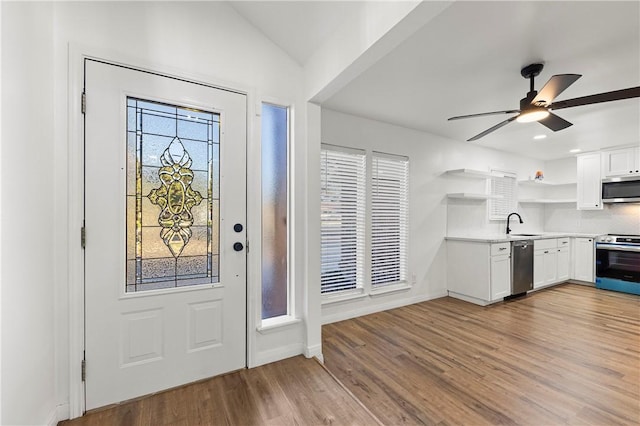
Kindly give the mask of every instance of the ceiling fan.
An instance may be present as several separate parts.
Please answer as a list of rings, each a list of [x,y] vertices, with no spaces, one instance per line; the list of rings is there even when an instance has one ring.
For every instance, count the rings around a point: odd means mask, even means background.
[[[530,80],[530,89],[525,98],[520,100],[520,110],[498,111],[451,117],[448,121],[482,116],[504,114],[518,114],[507,119],[469,139],[466,141],[475,141],[515,120],[519,122],[530,122],[537,121],[553,131],[558,131],[573,125],[550,111],[560,109],[611,101],[640,97],[640,86],[560,101],[552,102],[556,97],[582,76],[578,74],[567,74],[553,75],[538,93],[534,88],[534,78],[539,75],[543,68],[543,64],[536,63],[524,67],[521,71],[522,76]]]

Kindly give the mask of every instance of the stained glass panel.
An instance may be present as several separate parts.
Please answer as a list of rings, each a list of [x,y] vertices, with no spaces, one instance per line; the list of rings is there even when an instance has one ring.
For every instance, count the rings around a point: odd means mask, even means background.
[[[219,114],[128,97],[127,102],[127,203],[126,221],[127,227],[126,292],[134,292],[213,283],[219,281],[219,162],[220,118]]]

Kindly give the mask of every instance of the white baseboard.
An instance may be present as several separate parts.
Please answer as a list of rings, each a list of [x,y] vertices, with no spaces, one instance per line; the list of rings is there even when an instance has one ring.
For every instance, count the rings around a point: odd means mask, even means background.
[[[387,310],[409,305],[447,296],[447,291],[443,290],[442,292],[433,294],[421,295],[409,298],[399,299],[384,303],[370,305],[356,309],[350,310],[346,310],[330,315],[323,315],[322,320],[323,325],[354,318]]]
[[[322,347],[321,343],[316,345],[308,346],[304,349],[304,354],[306,358],[310,358],[314,357],[318,358],[323,363]]]
[[[57,413],[57,409],[54,407],[50,412],[47,418],[47,420],[45,424],[48,426],[56,426],[58,422]]]
[[[61,404],[56,407],[56,413],[57,421],[67,420],[70,419],[70,407],[69,403],[63,403],[65,404]]]
[[[69,404],[65,403],[57,406],[52,409],[49,415],[45,424],[48,426],[55,426],[61,421],[69,419]]]
[[[270,350],[256,353],[254,368],[255,367],[284,359],[303,354],[304,352],[304,348],[302,343],[297,343],[289,345]]]
[[[486,306],[490,304],[492,302],[484,301],[484,300],[469,296],[461,294],[451,291],[449,291],[448,294],[450,297],[454,298],[478,305],[482,306]]]
[[[571,279],[568,282],[573,284],[577,284],[587,286],[595,287],[595,282],[576,280],[578,279]]]

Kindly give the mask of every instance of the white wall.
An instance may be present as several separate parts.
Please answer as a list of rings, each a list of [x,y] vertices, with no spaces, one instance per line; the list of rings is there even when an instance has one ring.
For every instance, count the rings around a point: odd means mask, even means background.
[[[54,169],[53,77],[52,70],[53,3],[2,3],[2,143],[1,172],[2,236],[1,279],[2,285],[2,357],[1,373],[2,379],[1,424],[43,424],[55,421],[54,367],[54,281],[52,275],[55,252],[59,247],[53,236],[57,224],[54,216],[55,188],[52,178]]]
[[[69,148],[69,141],[73,138],[78,117],[70,117],[67,112],[74,109],[67,99],[69,93],[78,92],[81,81],[73,76],[73,68],[80,66],[79,54],[88,54],[248,92],[249,128],[248,156],[249,214],[247,228],[252,245],[249,255],[249,362],[251,366],[306,352],[307,346],[305,327],[319,329],[319,318],[307,318],[302,322],[263,333],[255,331],[260,318],[259,257],[260,194],[259,166],[260,162],[258,118],[254,114],[262,96],[293,103],[293,107],[295,172],[291,180],[295,182],[295,214],[292,221],[295,225],[295,308],[299,315],[306,313],[302,305],[303,289],[307,281],[306,262],[306,163],[306,105],[304,101],[302,68],[223,2],[57,2],[52,5],[54,10],[55,148],[56,227],[54,231],[56,243],[69,248],[56,253],[56,327],[58,331],[56,352],[57,394],[62,413],[69,411],[70,386],[77,386],[76,366],[68,363],[78,354],[70,354],[67,341],[75,336],[69,332],[70,314],[75,307],[68,302],[75,296],[70,291],[69,281],[74,277],[68,253],[76,249],[76,223],[67,228],[67,217],[73,217],[79,206],[70,201],[78,184],[69,174],[73,169],[74,147]],[[72,410],[71,416],[79,414]]]
[[[410,158],[410,209],[409,276],[416,274],[416,284],[408,291],[350,301],[329,304],[322,307],[323,322],[330,322],[446,295],[446,253],[444,241],[448,227],[451,234],[490,233],[504,233],[505,221],[489,222],[486,218],[486,202],[447,200],[446,194],[452,192],[485,192],[485,181],[454,177],[443,174],[446,170],[464,168],[487,170],[491,167],[512,170],[523,176],[542,167],[542,162],[482,147],[478,144],[462,143],[426,133],[323,109],[322,114],[322,142],[407,156]],[[521,209],[525,225],[513,225],[515,231],[542,230],[542,211]]]
[[[576,210],[575,205],[548,205],[545,209],[545,231],[550,232],[569,232],[595,234],[625,234],[640,235],[640,204],[628,204],[605,204],[603,210],[596,210],[592,211],[584,210]]]
[[[444,10],[452,2],[425,2],[411,0],[409,1],[397,1],[363,2],[360,12],[354,19],[347,20],[332,34],[323,43],[309,59],[305,65],[306,83],[306,97],[313,102],[322,103],[362,72],[393,49],[424,24]]]

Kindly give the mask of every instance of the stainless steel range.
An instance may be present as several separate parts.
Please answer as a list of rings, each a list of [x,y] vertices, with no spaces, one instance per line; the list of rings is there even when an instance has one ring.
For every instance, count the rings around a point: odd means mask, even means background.
[[[616,235],[610,234],[600,236],[596,238],[596,287],[604,289],[636,294],[640,295],[640,235]]]

